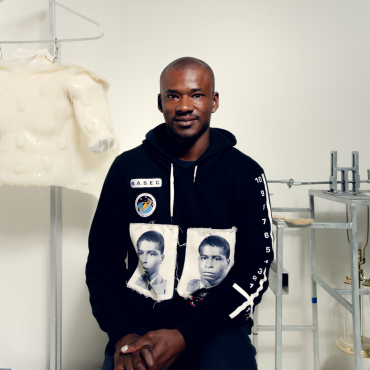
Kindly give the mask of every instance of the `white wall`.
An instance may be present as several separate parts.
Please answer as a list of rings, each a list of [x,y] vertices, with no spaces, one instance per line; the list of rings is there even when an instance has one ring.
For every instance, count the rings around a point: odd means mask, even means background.
[[[220,94],[220,108],[213,118],[212,125],[230,130],[238,139],[238,148],[258,161],[265,169],[268,179],[293,178],[298,181],[328,180],[330,150],[338,150],[340,165],[349,166],[351,150],[359,150],[361,175],[364,179],[370,166],[369,129],[370,74],[370,2],[362,0],[313,0],[309,1],[283,0],[176,1],[60,0],[64,4],[100,22],[105,28],[106,36],[98,41],[62,44],[62,60],[98,71],[110,81],[109,103],[123,151],[139,145],[147,131],[163,121],[156,107],[159,74],[167,64],[178,57],[190,55],[204,60],[213,67],[216,77],[216,87]],[[16,370],[44,370],[48,368],[49,272],[49,189],[1,186],[0,195],[0,367]],[[106,338],[92,317],[84,277],[88,232],[97,202],[92,196],[63,189],[63,369],[97,368],[101,365]],[[283,324],[309,324],[311,305],[308,230],[291,230],[286,232],[284,265],[290,274],[290,295],[284,297]],[[43,0],[7,0],[0,5],[0,40],[48,38],[48,3]],[[343,309],[330,297],[320,289],[318,294],[321,368],[341,370],[353,368],[353,358],[336,349],[335,342],[342,333]],[[341,287],[343,278],[349,273],[349,250],[344,231],[318,230],[318,273],[335,287]],[[312,369],[312,333],[283,333],[283,369]],[[99,33],[91,25],[58,8],[57,13],[57,34],[58,38],[81,37]],[[308,206],[307,187],[289,189],[284,185],[270,185],[273,206]],[[274,365],[274,333],[260,333],[259,369],[272,369]],[[346,218],[343,207],[320,199],[317,203],[317,220],[342,221]],[[260,324],[272,324],[274,319],[274,296],[269,290],[260,306]],[[2,45],[5,60],[16,46]],[[365,212],[362,208],[359,212],[361,228],[365,228]],[[364,360],[364,369],[369,367],[369,360]],[[364,272],[370,275],[368,264]]]

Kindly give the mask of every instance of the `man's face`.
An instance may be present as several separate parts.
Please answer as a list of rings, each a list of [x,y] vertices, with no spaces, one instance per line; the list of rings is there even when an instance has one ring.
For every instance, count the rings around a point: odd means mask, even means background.
[[[201,276],[201,280],[207,283],[212,286],[218,284],[222,281],[226,274],[226,270],[229,264],[229,261],[223,253],[223,248],[217,247],[213,247],[206,245],[200,249],[200,254],[198,260],[198,268]]]
[[[151,281],[158,273],[160,265],[164,259],[164,255],[159,252],[158,247],[158,243],[156,242],[148,241],[144,240],[139,243],[138,248],[138,255],[145,273]]]
[[[196,139],[209,129],[210,124],[211,114],[217,110],[218,106],[218,93],[213,91],[213,81],[209,72],[203,68],[188,68],[180,70],[169,70],[164,73],[161,80],[161,91],[158,97],[158,109],[163,112],[168,132],[181,139],[187,139],[191,138]]]

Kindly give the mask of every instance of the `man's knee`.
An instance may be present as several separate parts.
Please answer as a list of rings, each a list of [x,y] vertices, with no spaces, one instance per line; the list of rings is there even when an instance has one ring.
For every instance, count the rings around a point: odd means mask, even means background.
[[[252,344],[248,334],[248,329],[244,327],[240,327],[227,330],[219,333],[213,336],[198,350],[191,352],[185,352],[176,365],[172,370],[178,370],[187,369],[190,367],[194,370],[235,370],[256,370],[257,366],[255,358],[256,354],[256,349]]]
[[[105,356],[104,363],[101,370],[114,370],[114,356],[108,355],[108,354]]]

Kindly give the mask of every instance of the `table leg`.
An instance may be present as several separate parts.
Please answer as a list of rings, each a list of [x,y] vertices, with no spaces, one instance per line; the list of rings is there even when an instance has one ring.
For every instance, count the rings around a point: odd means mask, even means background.
[[[317,283],[311,277],[312,302],[312,317],[314,329],[313,334],[314,358],[314,369],[319,370],[320,365],[319,356],[319,339],[318,318],[317,295]],[[311,276],[316,275],[316,247],[315,230],[313,227],[310,231],[310,244],[311,266]],[[309,198],[310,206],[310,218],[315,220],[314,196],[310,195],[310,200]]]
[[[358,259],[357,229],[357,206],[352,203],[349,207],[350,221],[353,225],[350,234],[350,246],[351,268],[351,278],[352,282],[351,287],[352,291],[353,321],[353,334],[354,354],[355,370],[362,370],[361,341],[361,325],[359,293]]]
[[[283,233],[284,229],[277,227],[276,230],[276,254],[277,276],[276,299],[276,306],[275,329],[275,370],[282,370],[282,283],[283,261]]]

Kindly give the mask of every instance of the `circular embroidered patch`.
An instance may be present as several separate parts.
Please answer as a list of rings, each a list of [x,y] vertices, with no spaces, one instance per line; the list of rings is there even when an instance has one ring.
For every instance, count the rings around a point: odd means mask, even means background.
[[[135,208],[138,214],[142,217],[147,217],[151,215],[152,215],[155,210],[156,206],[156,201],[154,197],[151,194],[147,193],[141,193],[136,199],[135,204]]]

